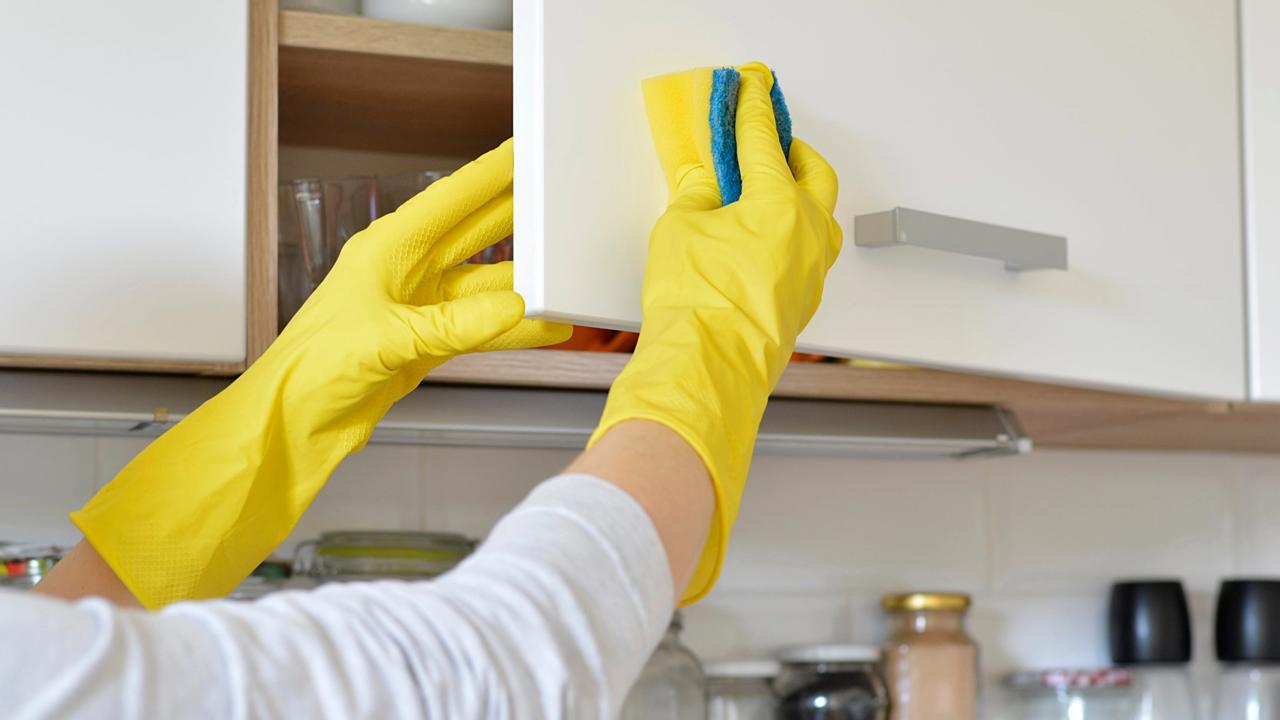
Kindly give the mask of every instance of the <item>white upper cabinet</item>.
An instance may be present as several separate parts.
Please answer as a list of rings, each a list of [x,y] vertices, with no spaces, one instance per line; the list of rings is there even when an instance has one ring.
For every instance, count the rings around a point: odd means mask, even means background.
[[[1250,374],[1250,396],[1252,400],[1280,402],[1280,0],[1241,0],[1243,117],[1245,158],[1246,244],[1249,264]]]
[[[792,111],[795,132],[825,154],[839,173],[845,250],[829,276],[823,306],[802,339],[802,349],[1095,386],[1218,398],[1242,398],[1246,389],[1235,5],[1232,0],[982,0],[864,0],[579,2],[572,0],[516,0],[515,80],[517,288],[539,316],[624,328],[638,327],[640,284],[649,229],[665,204],[666,190],[647,127],[639,84],[647,76],[693,67],[761,60],[775,67]],[[1000,261],[921,247],[855,246],[854,218],[898,207],[1068,238],[1068,269],[1011,271]],[[943,222],[931,241],[989,243],[1000,236]],[[1273,336],[1280,347],[1280,318],[1273,319]]]
[[[0,347],[0,356],[240,362],[246,357],[245,283],[247,3],[128,0],[121,2],[19,2],[0,5]]]

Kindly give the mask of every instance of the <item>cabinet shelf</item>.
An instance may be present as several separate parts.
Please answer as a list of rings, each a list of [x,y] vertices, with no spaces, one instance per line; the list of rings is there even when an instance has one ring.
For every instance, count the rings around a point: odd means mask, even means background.
[[[861,401],[999,405],[1014,411],[1027,434],[1041,447],[1207,450],[1247,452],[1280,452],[1280,406],[1182,400],[1076,388],[1034,382],[922,369],[853,367],[841,364],[795,363],[787,368],[774,394],[779,397]],[[597,390],[607,389],[630,357],[624,354],[547,350],[525,350],[462,356],[433,371],[428,383]]]
[[[510,136],[512,109],[512,33],[448,28],[287,10],[279,13],[279,127],[280,143],[428,154],[474,156]]]

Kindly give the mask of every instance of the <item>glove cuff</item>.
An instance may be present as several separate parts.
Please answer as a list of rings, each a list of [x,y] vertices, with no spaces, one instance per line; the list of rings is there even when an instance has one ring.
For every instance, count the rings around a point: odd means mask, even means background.
[[[696,328],[706,329],[703,321],[676,324],[654,323],[667,328],[664,333],[642,334],[635,354],[613,384],[600,423],[590,439],[588,447],[615,426],[627,420],[643,419],[662,424],[681,436],[702,459],[710,475],[716,495],[715,517],[696,570],[682,598],[682,606],[698,601],[710,591],[718,577],[745,484],[760,423],[770,393],[779,373],[771,366],[778,351],[762,339],[753,344],[741,338],[712,338],[699,335]]]

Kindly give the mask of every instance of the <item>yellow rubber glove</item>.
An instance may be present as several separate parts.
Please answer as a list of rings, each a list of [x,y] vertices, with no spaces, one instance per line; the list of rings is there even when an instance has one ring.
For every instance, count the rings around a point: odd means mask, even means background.
[[[842,232],[832,215],[837,195],[837,177],[829,165],[808,145],[794,140],[788,162],[781,152],[770,95],[773,75],[760,63],[743,66],[736,120],[738,156],[743,178],[742,199],[723,208],[712,170],[701,161],[691,142],[688,162],[675,175],[671,203],[652,231],[642,293],[642,327],[636,352],[612,387],[594,442],[616,424],[633,418],[660,422],[681,435],[705,462],[715,487],[716,513],[703,554],[682,603],[691,603],[708,593],[717,578],[745,483],[758,428],[769,395],[785,368],[799,334],[819,307],[825,276],[841,249]],[[656,141],[668,136],[664,128],[653,128]]]
[[[341,460],[364,446],[373,429],[392,404],[419,385],[428,372],[460,352],[530,347],[564,341],[572,328],[523,319],[524,303],[512,287],[511,264],[458,266],[460,262],[511,233],[513,155],[510,141],[437,183],[349,240],[329,275],[263,356],[229,387],[153,442],[71,519],[144,607],[155,608],[180,599],[219,597],[234,589],[287,535]]]

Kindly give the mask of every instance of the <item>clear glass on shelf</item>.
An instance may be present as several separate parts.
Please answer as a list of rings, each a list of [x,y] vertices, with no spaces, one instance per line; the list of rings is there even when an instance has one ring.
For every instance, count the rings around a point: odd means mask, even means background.
[[[679,636],[683,626],[681,613],[676,611],[665,635],[645,665],[640,676],[629,692],[620,715],[623,720],[703,720],[707,717],[708,700],[707,683],[701,664],[693,652],[681,643]]]
[[[378,189],[378,209],[380,216],[393,212],[405,202],[427,188],[431,184],[445,176],[445,172],[432,170],[424,170],[388,175],[381,175],[377,177]]]
[[[298,226],[299,246],[312,288],[319,284],[337,259],[343,245],[353,236],[368,226],[378,215],[376,180],[372,177],[357,176],[342,178],[305,178],[292,181],[292,185]]]
[[[284,184],[279,187],[278,211],[279,217],[277,280],[277,308],[278,326],[281,330],[296,313],[314,288],[302,253],[302,239],[294,197],[294,190],[292,184]]]
[[[378,216],[377,181],[372,177],[357,176],[342,178],[303,178],[280,184],[278,201],[277,283],[278,327],[283,328],[328,273],[346,241],[369,225]]]

